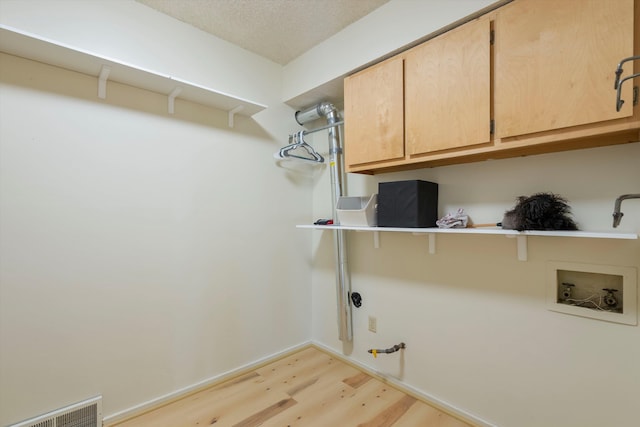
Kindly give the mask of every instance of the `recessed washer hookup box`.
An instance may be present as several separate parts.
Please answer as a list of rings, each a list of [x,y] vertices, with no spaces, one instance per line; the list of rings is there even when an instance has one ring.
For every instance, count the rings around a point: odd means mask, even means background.
[[[377,222],[379,227],[423,228],[436,226],[438,207],[438,183],[420,180],[409,180],[407,181],[385,182],[379,183],[378,192],[378,208],[377,212],[378,218]]]

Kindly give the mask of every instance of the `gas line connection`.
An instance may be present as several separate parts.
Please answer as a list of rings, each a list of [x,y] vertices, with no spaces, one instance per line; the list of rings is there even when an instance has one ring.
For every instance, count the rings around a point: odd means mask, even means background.
[[[396,352],[400,350],[401,349],[405,349],[406,347],[405,343],[401,342],[402,343],[393,346],[393,347],[386,349],[369,349],[368,352],[372,354],[374,358],[376,358],[378,353],[382,353],[387,354]]]

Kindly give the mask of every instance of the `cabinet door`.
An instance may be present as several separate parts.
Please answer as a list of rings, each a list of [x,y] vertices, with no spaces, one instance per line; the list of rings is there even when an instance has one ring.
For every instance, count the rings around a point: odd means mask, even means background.
[[[614,72],[620,60],[633,55],[633,26],[634,0],[605,1],[601,0],[517,0],[497,11],[495,26],[496,39],[495,44],[495,116],[497,137],[501,138],[569,127],[632,116],[632,85],[628,81],[623,92],[623,99],[627,100],[621,112],[615,112]],[[628,64],[624,73],[632,72],[632,65]]]
[[[490,23],[488,19],[481,19],[452,30],[409,51],[405,58],[405,124],[407,148],[410,155],[414,155],[490,142]]]
[[[404,125],[403,102],[403,61],[401,57],[396,57],[378,64],[346,78],[344,82],[345,102],[344,114],[345,118],[345,160],[347,167],[404,158]]]

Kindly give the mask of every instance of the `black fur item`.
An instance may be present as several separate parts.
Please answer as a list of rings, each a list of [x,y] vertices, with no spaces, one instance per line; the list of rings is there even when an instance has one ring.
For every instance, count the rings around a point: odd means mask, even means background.
[[[503,219],[502,224],[502,229],[514,229],[519,231],[528,230],[579,230],[576,224],[570,217],[571,213],[571,209],[567,202],[567,200],[560,196],[552,193],[538,193],[528,197],[522,196],[518,197],[518,202],[514,209],[506,212]]]

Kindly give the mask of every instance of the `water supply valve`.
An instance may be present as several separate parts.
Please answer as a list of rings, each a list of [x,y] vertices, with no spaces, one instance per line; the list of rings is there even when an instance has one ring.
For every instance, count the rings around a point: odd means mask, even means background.
[[[618,303],[616,298],[615,297],[614,292],[615,292],[619,291],[617,289],[607,288],[603,288],[602,290],[607,292],[607,293],[604,298],[604,301],[607,306],[611,307],[615,307]]]
[[[570,299],[572,294],[572,289],[575,285],[571,283],[567,283],[563,282],[562,284],[563,286],[562,293],[561,293],[564,300]]]

